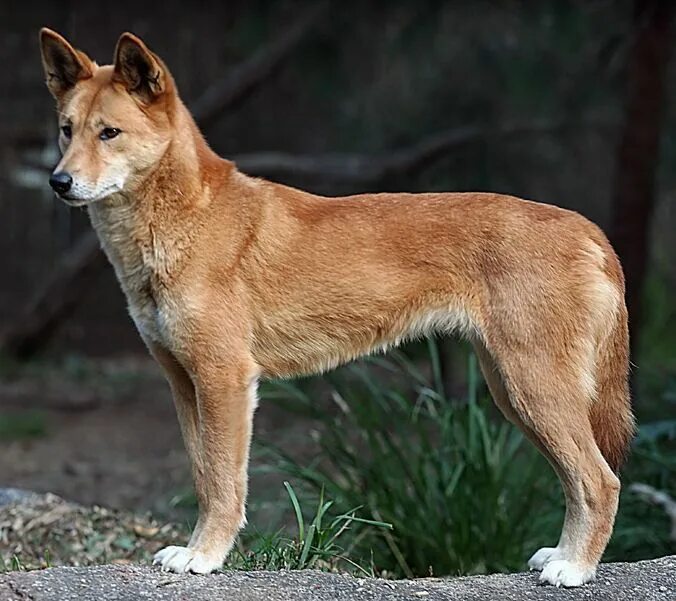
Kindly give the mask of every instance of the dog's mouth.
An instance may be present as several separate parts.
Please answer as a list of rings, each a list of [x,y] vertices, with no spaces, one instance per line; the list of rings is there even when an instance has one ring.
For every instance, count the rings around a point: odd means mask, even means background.
[[[62,201],[69,206],[74,207],[80,207],[84,206],[88,204],[93,201],[86,199],[81,199],[70,196],[67,194],[62,194],[56,193],[57,198],[58,198]]]
[[[58,198],[70,207],[83,207],[104,199],[120,191],[120,189],[116,186],[109,186],[94,196],[89,198],[83,198],[67,193],[61,193],[55,192],[56,197]]]

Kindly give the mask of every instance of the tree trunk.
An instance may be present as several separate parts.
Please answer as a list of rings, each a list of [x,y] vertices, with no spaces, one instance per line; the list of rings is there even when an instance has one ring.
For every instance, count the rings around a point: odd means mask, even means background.
[[[627,66],[627,90],[624,128],[621,136],[614,185],[610,237],[623,265],[626,281],[626,297],[629,314],[632,349],[636,349],[642,309],[642,293],[649,251],[650,228],[655,202],[655,179],[659,153],[660,131],[665,104],[665,75],[671,48],[671,25],[676,3],[671,0],[635,0],[633,38]]]

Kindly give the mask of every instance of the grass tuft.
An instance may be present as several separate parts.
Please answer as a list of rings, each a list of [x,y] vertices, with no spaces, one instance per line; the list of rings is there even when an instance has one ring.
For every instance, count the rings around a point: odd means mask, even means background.
[[[336,515],[331,513],[334,502],[325,498],[323,490],[320,494],[312,518],[307,521],[302,510],[300,501],[291,485],[286,481],[284,484],[292,506],[298,534],[296,538],[288,538],[280,531],[274,534],[249,533],[231,555],[227,563],[228,568],[251,570],[262,569],[319,569],[331,571],[340,570],[359,573],[366,576],[373,576],[374,572],[349,557],[350,550],[341,546],[343,539],[349,538],[350,531],[356,525],[369,529],[392,529],[391,525],[381,521],[361,518],[355,514],[360,508],[354,508],[347,512]]]

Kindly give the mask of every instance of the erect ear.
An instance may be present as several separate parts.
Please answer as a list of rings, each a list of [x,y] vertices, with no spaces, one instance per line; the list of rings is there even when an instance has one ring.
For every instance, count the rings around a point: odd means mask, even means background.
[[[155,54],[151,52],[139,38],[128,32],[122,34],[119,39],[115,50],[114,71],[113,79],[124,84],[129,93],[137,97],[146,104],[150,104],[166,91],[168,84],[169,76],[163,63]]]
[[[62,97],[64,93],[73,88],[78,81],[91,77],[93,72],[93,63],[84,53],[75,49],[59,34],[47,28],[42,28],[40,32],[40,40],[42,61],[48,87],[53,96],[58,100]]]

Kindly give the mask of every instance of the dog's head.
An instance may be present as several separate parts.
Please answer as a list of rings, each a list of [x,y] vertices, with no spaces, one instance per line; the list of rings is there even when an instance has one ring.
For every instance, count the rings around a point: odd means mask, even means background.
[[[177,100],[175,84],[165,65],[140,39],[127,32],[118,39],[113,65],[99,66],[84,53],[74,48],[60,34],[45,28],[40,33],[42,60],[48,88],[56,100],[60,130],[59,141],[62,158],[50,177],[50,184],[60,198],[72,205],[82,206],[117,193],[133,194],[167,150],[172,134],[171,122]]]

